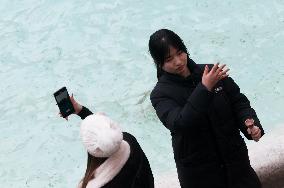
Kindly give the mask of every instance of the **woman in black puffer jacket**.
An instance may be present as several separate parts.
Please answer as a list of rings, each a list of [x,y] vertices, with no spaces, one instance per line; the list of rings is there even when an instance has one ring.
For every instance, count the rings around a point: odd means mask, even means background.
[[[236,83],[228,75],[224,65],[198,65],[191,59],[183,42],[178,35],[171,31],[166,29],[162,29],[152,34],[149,41],[149,51],[156,65],[158,81],[151,93],[150,98],[157,115],[165,127],[170,130],[172,138],[172,145],[180,184],[182,188],[260,188],[261,185],[257,175],[250,165],[247,148],[245,142],[240,134],[240,130],[248,139],[258,141],[264,133],[258,118],[249,101],[241,92]]]

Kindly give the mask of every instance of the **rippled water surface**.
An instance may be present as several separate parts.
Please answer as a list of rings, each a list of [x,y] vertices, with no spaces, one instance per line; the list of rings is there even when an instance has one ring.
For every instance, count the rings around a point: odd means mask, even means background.
[[[38,1],[0,0],[0,103],[0,187],[9,188],[29,187],[33,188],[57,187],[55,188],[75,187],[83,175],[86,164],[86,153],[81,144],[78,129],[81,120],[75,116],[70,117],[68,122],[58,117],[58,110],[52,93],[64,85],[83,104],[93,111],[103,111],[121,124],[125,130],[135,135],[148,156],[155,176],[159,176],[175,168],[171,147],[169,132],[163,127],[157,118],[149,100],[149,94],[156,82],[155,68],[149,55],[147,46],[149,37],[156,29],[167,28],[173,30],[181,36],[189,49],[192,58],[198,63],[212,63],[219,61],[228,65],[231,69],[231,75],[251,101],[267,133],[284,122],[284,62],[284,4],[282,0],[260,1],[227,1],[219,0],[215,1],[203,0],[164,1],[160,0],[152,1],[125,0],[109,1],[98,0],[90,1],[68,0],[52,1],[42,0]]]

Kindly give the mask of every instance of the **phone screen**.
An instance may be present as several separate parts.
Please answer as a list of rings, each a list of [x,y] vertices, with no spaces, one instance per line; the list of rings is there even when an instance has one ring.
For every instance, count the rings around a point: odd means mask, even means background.
[[[74,110],[71,100],[70,101],[69,95],[66,88],[64,86],[63,88],[57,91],[54,95],[56,100],[61,113],[63,117],[65,117],[73,113],[74,111]]]

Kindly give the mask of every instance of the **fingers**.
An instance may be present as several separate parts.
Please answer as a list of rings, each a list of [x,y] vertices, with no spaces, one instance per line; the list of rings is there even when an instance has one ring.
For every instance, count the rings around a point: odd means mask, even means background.
[[[219,80],[224,79],[224,78],[230,76],[226,73],[231,69],[226,69],[226,70],[219,73],[218,76]]]
[[[260,130],[256,136],[256,140],[254,141],[259,141],[259,140],[261,137],[261,132]]]
[[[247,130],[248,134],[254,135],[252,134],[254,134],[256,130],[254,124],[254,119],[250,118],[249,118],[247,119],[246,119],[244,123],[245,123],[245,125],[248,129]]]
[[[213,73],[215,73],[218,68],[218,67],[220,63],[219,62],[215,64],[214,65],[210,72]]]
[[[261,136],[261,131],[259,131],[256,135],[252,135],[253,140],[257,142],[258,142]]]
[[[253,140],[257,142],[257,140],[258,142],[261,136],[261,129],[260,131],[259,127],[255,126],[251,129],[252,133],[251,135],[253,139]]]
[[[202,80],[203,85],[210,91],[211,91],[213,87],[214,87],[217,82],[224,78],[228,76],[227,71],[228,73],[229,69],[223,70],[226,65],[226,64],[219,66],[220,63],[218,61],[211,69],[211,71],[208,66],[209,65],[206,65],[203,73]]]
[[[255,136],[261,132],[259,128],[256,126],[254,126],[251,131],[252,131],[252,136]]]
[[[228,76],[227,73],[230,69],[228,68],[224,70],[223,69],[220,73],[219,71],[219,75],[224,76],[224,75]]]
[[[215,64],[214,65],[210,71],[209,73],[213,74],[214,76],[215,74],[215,78],[216,76],[218,80],[220,80],[228,76],[227,72],[231,69],[222,70],[226,67],[226,64],[224,64],[220,66],[219,67],[220,63],[219,62]]]
[[[259,130],[254,134],[252,134],[253,137],[258,138],[261,136],[261,131]]]
[[[249,127],[247,130],[248,135],[249,134],[251,134],[251,129]]]
[[[252,131],[252,135],[254,135],[258,133],[259,129],[257,126],[253,126],[251,129]]]
[[[230,69],[225,69],[227,70],[223,70],[221,73],[223,77],[226,77],[230,75],[228,74],[227,74]]]
[[[258,142],[261,136],[261,132],[260,128],[254,125],[254,119],[247,119],[245,120],[245,124],[248,128],[247,129],[248,134],[251,134],[252,139],[257,142]]]
[[[227,73],[230,69],[228,67],[227,69],[222,71],[223,73],[227,74]]]
[[[252,128],[254,125],[254,119],[247,119],[245,120],[245,124],[248,128]]]
[[[225,74],[219,77],[221,78],[218,80],[221,80],[229,76],[228,74]]]
[[[62,117],[64,116],[60,113],[62,112],[60,112],[58,113],[60,117]],[[65,121],[68,121],[68,117],[63,118],[67,120]]]
[[[203,73],[203,76],[207,75],[209,71],[208,65],[206,65]]]
[[[76,112],[76,106],[78,106],[77,102],[74,98],[73,92],[70,97],[71,102]]]
[[[71,102],[74,103],[75,101],[73,93],[72,94],[70,97]]]
[[[226,64],[222,64],[224,65],[219,66],[217,70],[215,71],[218,73],[222,72],[224,67],[226,66]]]

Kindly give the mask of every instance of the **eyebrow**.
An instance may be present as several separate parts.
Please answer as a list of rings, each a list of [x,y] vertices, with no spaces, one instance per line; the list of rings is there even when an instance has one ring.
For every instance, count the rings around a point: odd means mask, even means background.
[[[169,53],[165,58],[166,59],[168,59],[172,57]]]
[[[180,53],[178,52],[183,52],[183,50],[179,49],[178,48],[175,54]],[[169,53],[165,58],[167,58],[165,59],[169,58],[173,56]]]
[[[170,52],[169,50],[166,56],[165,54],[165,59],[172,57],[171,56]]]

